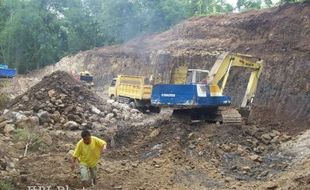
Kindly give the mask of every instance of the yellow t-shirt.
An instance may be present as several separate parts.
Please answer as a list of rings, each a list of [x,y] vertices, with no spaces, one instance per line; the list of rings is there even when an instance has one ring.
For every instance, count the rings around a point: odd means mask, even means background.
[[[95,167],[100,157],[100,154],[105,144],[106,145],[107,144],[105,141],[98,138],[94,136],[91,136],[91,143],[89,144],[88,145],[83,142],[83,139],[80,140],[77,144],[74,152],[73,157],[79,158],[81,164],[85,165],[89,167]]]

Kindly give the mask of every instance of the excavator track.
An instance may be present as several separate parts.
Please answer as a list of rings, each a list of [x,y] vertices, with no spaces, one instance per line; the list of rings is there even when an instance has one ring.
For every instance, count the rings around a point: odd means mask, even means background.
[[[242,124],[243,120],[243,119],[241,115],[238,111],[237,109],[231,108],[220,108],[220,110],[219,110],[221,115],[222,123],[225,124]]]
[[[172,116],[173,120],[178,120],[183,122],[187,121],[188,122],[203,122],[212,123],[219,122],[223,124],[228,124],[241,125],[243,122],[243,118],[237,109],[229,107],[222,107],[220,108],[206,108],[184,109],[177,109],[173,110],[173,112],[171,115],[171,109],[164,109],[165,111],[162,109],[161,113],[167,117]],[[170,110],[170,112],[168,111],[166,110]]]

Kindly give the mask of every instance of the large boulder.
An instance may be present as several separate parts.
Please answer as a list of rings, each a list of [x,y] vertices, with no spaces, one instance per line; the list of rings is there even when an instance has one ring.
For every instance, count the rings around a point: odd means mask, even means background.
[[[4,134],[8,135],[10,133],[14,131],[15,131],[15,125],[13,124],[7,124],[4,128],[3,130]]]
[[[64,126],[65,129],[75,130],[79,129],[79,124],[74,121],[69,121],[65,123]]]
[[[41,124],[47,123],[49,120],[50,116],[48,112],[46,111],[41,111],[36,115],[38,115],[40,123]]]
[[[16,126],[19,128],[29,128],[39,126],[40,122],[39,121],[39,117],[37,116],[33,116],[29,117],[26,117],[17,121],[16,122]]]

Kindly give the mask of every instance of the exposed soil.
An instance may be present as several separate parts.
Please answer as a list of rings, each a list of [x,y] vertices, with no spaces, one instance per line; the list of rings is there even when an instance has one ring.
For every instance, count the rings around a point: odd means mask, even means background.
[[[87,69],[94,74],[97,87],[99,92],[106,92],[106,88],[110,83],[111,79],[118,74],[153,75],[164,81],[169,81],[170,71],[175,64],[188,64],[193,68],[210,69],[219,54],[225,51],[250,54],[262,58],[265,62],[265,68],[261,76],[255,100],[256,105],[267,108],[266,115],[272,116],[262,119],[271,122],[275,121],[282,123],[280,128],[288,128],[292,125],[298,126],[291,132],[295,134],[308,128],[310,121],[309,93],[310,81],[308,72],[310,65],[310,3],[302,3],[304,4],[287,5],[277,8],[233,14],[204,17],[196,17],[183,22],[163,33],[138,38],[122,45],[95,49],[64,58],[57,64],[32,73],[27,77],[16,78],[21,81],[13,84],[30,84],[58,69],[67,71],[73,74]],[[239,105],[243,96],[246,85],[247,78],[242,71],[235,69],[231,75],[227,85],[226,94],[231,95],[235,104]],[[268,114],[270,110],[274,114]],[[260,120],[263,118],[256,117]]]
[[[57,95],[64,96],[61,100],[64,100],[58,103],[60,104],[64,104],[68,105],[81,104],[85,109],[86,105],[90,103],[96,105],[103,104],[99,97],[80,82],[72,77],[68,73],[61,71],[56,71],[50,75],[46,76],[37,84],[32,87],[25,93],[11,101],[10,106],[19,110],[39,109],[47,106],[45,105],[41,105],[47,102],[53,97]],[[19,105],[16,104],[20,104],[24,104],[22,108],[15,108]],[[61,108],[61,106],[58,105],[58,108]],[[35,108],[37,106],[40,108]],[[63,111],[62,109],[58,111]]]
[[[126,126],[120,127],[115,137],[115,147],[111,148],[104,156],[98,168],[99,173],[98,184],[92,189],[264,189],[269,185],[265,182],[281,187],[291,187],[291,189],[307,188],[309,184],[309,172],[306,168],[310,161],[305,159],[305,169],[299,165],[295,166],[292,161],[297,158],[303,160],[309,156],[309,147],[307,153],[301,156],[292,154],[284,149],[279,150],[279,143],[265,144],[260,140],[260,134],[267,132],[262,128],[258,128],[255,133],[255,126],[230,126],[203,124],[188,125],[181,123],[162,120],[158,120],[156,124],[151,126]],[[40,154],[33,152],[19,161],[18,168],[20,175],[15,176],[13,180],[20,190],[30,185],[67,185],[73,189],[80,189],[78,169],[71,171],[67,151],[74,147],[74,143],[79,140],[79,132],[66,131],[65,133],[58,135],[51,133],[56,149],[45,150]],[[98,131],[94,134],[104,139],[105,134]],[[290,175],[290,184],[281,182],[287,179],[286,175]],[[293,146],[299,143],[290,141]],[[257,147],[263,148],[258,152]],[[279,180],[274,176],[281,176]],[[294,170],[296,166],[299,170]]]
[[[288,5],[278,8],[235,14],[193,18],[178,25],[163,33],[138,38],[122,45],[95,49],[64,58],[57,64],[31,73],[27,76],[20,76],[12,81],[12,88],[5,89],[6,93],[20,94],[0,116],[0,180],[10,181],[18,189],[27,189],[27,185],[60,186],[68,185],[72,189],[80,189],[78,168],[72,171],[68,162],[69,154],[80,138],[80,129],[89,128],[93,134],[106,140],[109,145],[108,151],[103,157],[98,167],[98,184],[91,189],[147,189],[173,189],[177,190],[230,189],[310,189],[310,153],[309,140],[310,106],[309,102],[310,34],[310,3],[293,5]],[[94,73],[97,87],[96,92],[103,97],[110,80],[117,74],[153,75],[164,82],[168,82],[171,68],[177,64],[188,64],[193,68],[210,69],[219,54],[226,51],[245,53],[260,57],[265,60],[265,69],[260,80],[250,124],[240,126],[199,123],[184,123],[156,114],[142,114],[123,105],[101,98],[72,78],[79,71],[88,70]],[[241,70],[233,70],[225,93],[232,96],[235,104],[239,104],[245,89],[247,76]],[[20,131],[29,128],[33,134],[38,134],[40,140],[35,147],[32,143],[26,156],[23,156],[28,139],[19,139]],[[64,127],[67,122],[76,123],[73,127]],[[63,118],[58,121],[51,115],[55,114]],[[71,73],[58,72],[48,75],[59,69]],[[42,110],[49,119],[42,118]],[[68,109],[72,105],[76,108]]]

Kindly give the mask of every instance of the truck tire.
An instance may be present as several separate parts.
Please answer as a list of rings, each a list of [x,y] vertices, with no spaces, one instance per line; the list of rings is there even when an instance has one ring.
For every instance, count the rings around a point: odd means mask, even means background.
[[[149,109],[150,112],[155,113],[160,113],[160,108],[158,107],[150,106]]]
[[[131,100],[129,103],[129,107],[133,109],[136,109],[137,107],[135,101]]]

